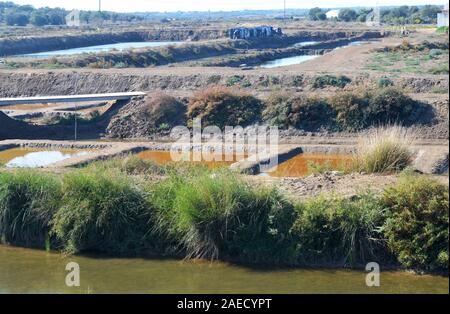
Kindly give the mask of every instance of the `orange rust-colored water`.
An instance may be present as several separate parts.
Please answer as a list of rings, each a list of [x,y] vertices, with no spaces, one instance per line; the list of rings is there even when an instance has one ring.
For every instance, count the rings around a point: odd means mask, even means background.
[[[238,161],[247,157],[246,153],[243,157],[239,157],[233,154],[227,155],[223,154],[218,156],[215,160],[210,160],[210,157],[206,161],[203,157],[201,161],[193,161],[193,156],[192,152],[189,155],[189,160],[184,162],[200,163],[205,165],[209,168],[216,168],[225,167],[230,165]],[[165,164],[169,163],[173,161],[170,152],[166,151],[152,151],[148,150],[137,154],[138,157],[145,160],[149,160],[153,161],[158,164]]]
[[[352,161],[352,157],[350,155],[328,154],[301,154],[292,158],[287,161],[282,163],[277,166],[276,170],[267,173],[273,177],[300,177],[307,176],[312,171],[311,164],[330,167],[332,171],[333,170],[341,170],[346,168],[350,165]]]

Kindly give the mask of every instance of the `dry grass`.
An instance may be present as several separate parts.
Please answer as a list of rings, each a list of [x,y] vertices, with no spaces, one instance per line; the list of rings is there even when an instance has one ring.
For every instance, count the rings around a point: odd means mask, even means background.
[[[355,164],[359,171],[363,171],[369,173],[382,173],[399,171],[405,169],[412,161],[413,154],[410,148],[416,137],[414,133],[407,129],[397,125],[377,128],[371,131],[367,134],[360,136],[356,153],[355,154]]]

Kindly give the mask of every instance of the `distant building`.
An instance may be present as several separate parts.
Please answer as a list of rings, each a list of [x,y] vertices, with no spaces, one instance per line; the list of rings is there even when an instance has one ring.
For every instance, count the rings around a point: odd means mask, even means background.
[[[445,4],[444,7],[443,11],[437,15],[437,26],[440,27],[449,26],[449,4]]]
[[[281,28],[274,28],[271,26],[261,26],[257,27],[249,28],[245,27],[235,28],[228,30],[228,34],[231,39],[250,39],[263,38],[279,36],[283,35]]]
[[[331,10],[326,13],[327,19],[335,19],[335,18],[337,19],[339,15],[340,11],[340,9],[333,9],[335,10]]]
[[[74,27],[82,25],[81,24],[80,15],[80,11],[76,9],[74,10],[72,10],[66,17],[66,22],[67,26],[74,26]]]

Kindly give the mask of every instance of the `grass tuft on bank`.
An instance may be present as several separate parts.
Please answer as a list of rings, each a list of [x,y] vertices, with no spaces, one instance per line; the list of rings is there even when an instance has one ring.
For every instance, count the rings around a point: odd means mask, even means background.
[[[360,267],[373,260],[387,266],[402,266],[409,269],[436,272],[448,272],[448,213],[449,195],[447,186],[422,176],[405,174],[398,184],[380,193],[363,192],[350,198],[324,195],[300,203],[292,201],[273,188],[251,184],[238,175],[225,169],[209,170],[203,167],[180,168],[168,167],[165,180],[143,180],[141,175],[131,175],[120,170],[98,165],[94,168],[77,169],[59,176],[26,170],[0,174],[0,230],[2,243],[43,248],[46,242],[51,242],[53,249],[59,249],[71,254],[98,252],[116,255],[165,255],[186,258],[218,259],[249,264],[262,264],[274,266],[307,266]]]

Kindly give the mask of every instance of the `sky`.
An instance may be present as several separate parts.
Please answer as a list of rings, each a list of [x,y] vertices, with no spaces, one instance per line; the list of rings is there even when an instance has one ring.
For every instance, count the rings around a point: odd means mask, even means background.
[[[153,12],[157,11],[162,12],[185,11],[227,11],[249,9],[282,9],[284,5],[282,0],[102,0],[102,9],[106,11],[127,12]],[[358,6],[367,7],[377,5],[415,5],[432,4],[443,5],[447,0],[363,0],[365,1],[351,0],[286,0],[286,4],[287,8],[302,8],[321,7],[325,8],[346,7],[354,7]],[[70,10],[76,8],[84,10],[98,10],[98,0],[11,0],[18,4],[30,4],[36,7],[62,7]]]

